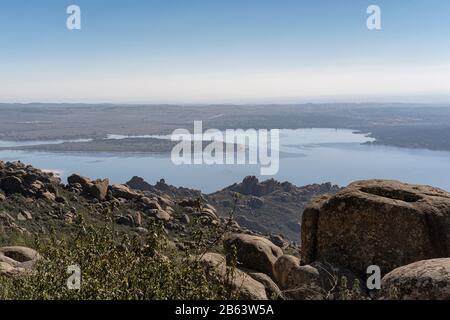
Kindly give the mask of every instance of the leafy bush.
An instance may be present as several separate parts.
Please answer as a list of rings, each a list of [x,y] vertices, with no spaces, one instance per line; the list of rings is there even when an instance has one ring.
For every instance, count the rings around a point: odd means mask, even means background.
[[[200,262],[186,254],[183,256],[168,249],[168,242],[160,225],[152,224],[148,226],[149,233],[144,237],[120,233],[114,229],[114,224],[106,222],[103,227],[88,225],[81,219],[77,223],[76,231],[70,235],[57,235],[53,230],[47,239],[36,238],[34,248],[43,256],[32,272],[12,277],[0,276],[0,299],[65,300],[79,299],[84,300],[97,300],[154,299],[158,300],[173,299],[223,299],[235,296],[223,282],[220,277],[213,272],[202,267]],[[82,274],[80,290],[68,290],[67,281],[71,274],[67,274],[67,268],[72,265],[79,265]]]

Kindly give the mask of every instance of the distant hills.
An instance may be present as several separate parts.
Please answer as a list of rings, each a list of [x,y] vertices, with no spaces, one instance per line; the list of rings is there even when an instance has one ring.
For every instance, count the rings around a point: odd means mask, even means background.
[[[221,130],[235,128],[293,129],[304,128],[345,128],[368,132],[377,139],[376,143],[411,148],[423,148],[435,150],[450,150],[450,105],[436,104],[365,103],[357,104],[334,103],[324,104],[220,105],[143,105],[89,104],[0,104],[0,140],[28,140],[77,139],[81,138],[104,139],[108,134],[135,135],[160,134],[169,134],[174,130],[180,128],[191,129],[195,120],[203,121],[204,129],[215,128]],[[73,144],[66,148],[90,150],[94,144],[81,145]],[[107,150],[118,150],[117,144],[110,143],[101,147]],[[149,148],[140,146],[135,149]]]

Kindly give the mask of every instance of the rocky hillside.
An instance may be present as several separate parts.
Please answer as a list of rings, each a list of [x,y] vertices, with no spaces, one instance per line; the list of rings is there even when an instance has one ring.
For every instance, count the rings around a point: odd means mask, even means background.
[[[309,299],[450,299],[450,193],[433,187],[410,185],[394,181],[376,180],[356,182],[339,191],[328,185],[307,187],[309,192],[286,183],[278,183],[272,180],[261,182],[251,177],[218,193],[239,193],[250,207],[249,199],[272,199],[285,193],[294,199],[332,191],[327,195],[319,195],[307,205],[301,219],[301,246],[297,247],[282,239],[240,227],[234,220],[233,209],[228,217],[221,216],[214,204],[228,200],[211,194],[203,198],[189,190],[167,186],[163,181],[145,191],[135,190],[126,185],[110,185],[108,180],[94,180],[73,174],[65,185],[51,174],[20,163],[5,163],[0,161],[0,299]],[[66,289],[67,265],[80,264],[83,282],[79,291]],[[379,267],[381,284],[379,289],[366,286],[368,266]]]
[[[242,227],[265,234],[282,235],[292,241],[298,242],[300,231],[300,224],[302,212],[309,201],[316,196],[326,194],[334,194],[341,189],[337,186],[329,184],[331,183],[320,184],[316,184],[298,187],[288,182],[281,183],[272,179],[261,182],[255,177],[249,176],[244,179],[241,183],[235,184],[215,193],[208,195],[208,200],[217,208],[219,212],[226,212],[231,209],[233,202],[233,196],[236,192],[240,194],[240,199],[236,209],[235,218],[238,224]]]
[[[134,177],[126,184],[132,188],[147,192],[168,194],[172,197],[177,199],[201,197],[214,206],[221,217],[226,217],[230,211],[234,209],[235,220],[242,228],[276,237],[281,235],[289,241],[298,242],[300,231],[300,225],[301,215],[307,203],[315,196],[326,194],[334,194],[341,189],[329,183],[308,185],[302,187],[298,187],[288,182],[281,183],[272,179],[261,182],[255,177],[249,175],[241,183],[235,184],[214,193],[205,195],[199,191],[167,185],[163,180],[154,185],[149,184],[139,177]],[[235,207],[235,194],[239,194],[239,200]]]
[[[102,255],[110,256],[113,261],[136,245],[139,255],[131,254],[131,258],[140,261],[150,260],[142,266],[144,272],[152,263],[158,275],[164,268],[171,270],[160,279],[164,290],[177,290],[171,298],[224,298],[224,292],[209,292],[199,286],[197,277],[209,277],[212,271],[214,280],[229,288],[225,297],[236,297],[254,299],[269,299],[275,291],[276,296],[281,295],[281,291],[266,287],[264,283],[270,279],[265,275],[256,274],[240,268],[240,262],[228,255],[223,245],[223,240],[233,234],[262,240],[279,251],[295,252],[299,249],[286,242],[281,242],[278,248],[262,234],[242,229],[231,217],[219,217],[216,209],[194,191],[169,187],[162,181],[151,191],[136,191],[125,185],[110,185],[108,179],[94,180],[76,174],[69,177],[66,185],[53,175],[19,162],[8,163],[0,162],[0,279],[23,279],[35,268],[42,268],[44,278],[49,275],[48,269],[54,268],[59,275],[65,284],[66,271],[58,268],[60,256],[67,256],[68,261],[82,259],[86,250],[100,259],[88,262],[89,266],[100,264]],[[120,277],[127,278],[141,267],[126,268],[134,265],[129,260],[126,267],[120,262],[114,281],[122,281]],[[43,248],[46,252],[35,250],[45,242],[55,238],[56,247],[68,241],[68,251],[54,253],[55,247]],[[223,270],[210,266],[210,259],[219,255],[228,258],[229,265]],[[118,239],[124,237],[126,245],[115,240],[109,243],[110,249],[104,248],[106,238],[96,239],[103,232],[111,233],[111,237]],[[169,284],[165,281],[173,281],[173,273],[179,276],[181,281],[194,277],[189,284],[177,289],[178,283]],[[85,236],[86,229],[90,229],[93,237],[78,244],[79,236],[69,239],[73,235]],[[193,256],[198,261],[206,271],[199,271],[191,261]],[[104,277],[99,265],[92,277]],[[61,293],[60,287],[50,289],[67,298],[65,291]],[[106,289],[96,287],[99,281],[91,278],[95,290]],[[74,247],[81,251],[73,257],[70,253]],[[119,291],[111,298],[125,298]],[[24,288],[23,293],[26,297],[33,292]],[[141,297],[161,298],[160,294]],[[230,280],[228,270],[235,275]],[[205,286],[215,288],[205,280]],[[150,246],[150,257],[145,254]],[[17,283],[13,282],[11,287],[17,287]],[[143,283],[146,288],[152,285]],[[129,271],[122,276],[123,270]],[[159,260],[155,260],[156,252]],[[136,239],[129,243],[129,239]],[[49,283],[39,284],[45,286]]]

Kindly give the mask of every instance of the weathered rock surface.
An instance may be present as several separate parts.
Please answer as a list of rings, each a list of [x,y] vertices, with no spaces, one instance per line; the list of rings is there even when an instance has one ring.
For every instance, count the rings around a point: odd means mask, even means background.
[[[158,220],[162,221],[166,221],[166,222],[171,220],[172,219],[171,215],[167,212],[163,210],[152,209],[151,211],[150,209],[150,215]]]
[[[267,275],[263,273],[255,272],[248,271],[247,274],[255,280],[264,285],[266,292],[267,297],[280,299],[284,297],[282,292],[276,283]]]
[[[279,247],[275,245],[266,238],[244,234],[233,234],[226,237],[224,241],[224,249],[229,256],[232,252],[233,245],[236,249],[237,261],[240,266],[250,269],[262,272],[274,278],[274,265],[277,259],[283,255],[283,251]]]
[[[285,255],[278,259],[275,265],[275,269],[277,282],[282,290],[283,290],[285,295],[293,299],[304,300],[321,300],[325,298],[326,294],[324,287],[325,285],[318,269],[309,265],[305,266],[300,266],[300,262],[299,259],[292,256]]]
[[[75,186],[79,185],[82,189],[81,191],[86,195],[101,201],[105,200],[108,192],[109,183],[109,179],[100,180],[102,179],[92,181],[92,180],[86,177],[81,176],[77,174],[74,174],[67,178],[69,186]]]
[[[215,272],[231,285],[234,290],[238,290],[241,299],[250,300],[266,300],[268,299],[265,286],[251,277],[251,276],[238,269],[231,270],[230,267],[226,267],[226,260],[224,256],[216,253],[206,253],[201,259],[205,266],[213,268]]]
[[[69,186],[70,185],[80,184],[81,186],[88,185],[91,183],[91,179],[77,174],[73,174],[67,178]]]
[[[15,246],[13,247],[0,247],[0,274],[11,275],[22,273],[33,268],[37,261],[41,258],[39,254],[34,250],[30,248],[24,247]]]
[[[127,200],[138,199],[141,197],[137,192],[131,190],[128,186],[116,184],[112,186],[112,193],[114,197],[118,198],[122,198]]]
[[[109,184],[109,179],[106,179],[102,180],[96,180],[92,182],[92,186],[90,188],[89,193],[95,198],[101,201],[105,200],[107,195]]]
[[[387,274],[382,280],[382,294],[383,298],[388,299],[417,300],[450,300],[450,258],[422,260],[396,269]]]
[[[314,201],[305,209],[302,220],[301,249],[301,263],[307,265],[317,260],[324,261],[347,268],[363,275],[369,265],[379,265],[384,274],[398,267],[420,260],[450,256],[450,194],[434,187],[410,185],[394,181],[376,180],[354,182],[334,196],[322,197]]]
[[[300,265],[300,259],[289,255],[284,255],[275,262],[275,275],[276,281],[287,297],[298,300],[318,300],[335,298],[341,292],[346,289],[352,289],[356,283],[359,287],[361,282],[348,270],[333,266],[327,263],[319,262],[314,262],[309,265]],[[344,278],[346,279],[348,288],[342,288],[341,283]],[[358,287],[359,292],[362,288]]]
[[[143,197],[141,200],[146,206],[149,209],[163,210],[162,209],[160,205],[157,201],[154,201],[146,197]]]

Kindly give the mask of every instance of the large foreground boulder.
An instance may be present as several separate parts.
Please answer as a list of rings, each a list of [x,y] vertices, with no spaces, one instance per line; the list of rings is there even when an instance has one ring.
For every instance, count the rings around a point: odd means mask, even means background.
[[[250,269],[262,272],[274,278],[274,265],[277,259],[283,255],[283,251],[266,238],[244,234],[234,234],[227,236],[224,240],[224,248],[229,257],[233,251],[234,246],[236,249],[236,257],[239,266]]]
[[[450,256],[450,193],[433,187],[404,184],[396,181],[372,180],[355,182],[334,196],[327,196],[316,199],[305,209],[302,220],[301,249],[301,264],[309,264],[317,260],[324,261],[347,268],[360,274],[365,273],[369,265],[378,265],[384,274],[398,267],[421,260]]]
[[[386,275],[382,280],[382,294],[383,298],[388,299],[417,300],[450,300],[450,258],[435,259],[419,261],[412,264],[397,268]]]

